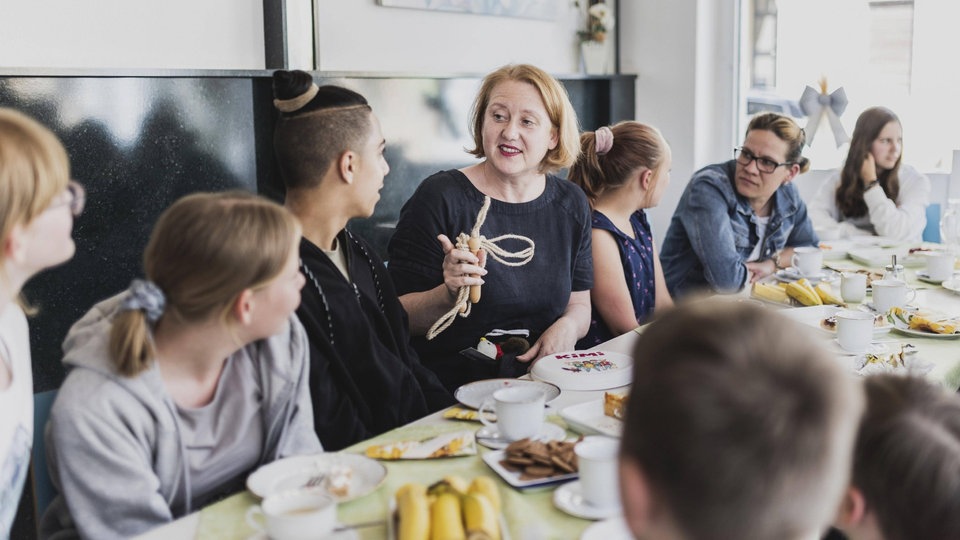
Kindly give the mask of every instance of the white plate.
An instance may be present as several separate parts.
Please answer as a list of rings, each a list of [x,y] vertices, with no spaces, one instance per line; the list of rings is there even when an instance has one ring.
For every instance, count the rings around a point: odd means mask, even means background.
[[[578,478],[578,473],[572,473],[531,480],[521,480],[519,472],[511,471],[503,467],[500,463],[506,456],[506,452],[502,450],[488,452],[482,455],[482,459],[487,465],[510,485],[519,489],[523,489],[550,485],[554,484],[567,482]]]
[[[921,359],[915,354],[903,356],[903,366],[893,366],[888,363],[876,363],[866,364],[866,358],[862,355],[852,357],[854,371],[863,376],[884,373],[907,374],[918,376],[922,376],[929,372],[934,367],[933,363]]]
[[[829,269],[824,269],[819,273],[807,276],[803,275],[795,267],[787,267],[789,268],[778,270],[773,276],[779,281],[787,283],[796,281],[804,277],[813,284],[819,283],[821,281],[825,281],[829,282],[836,281],[840,277],[838,273]]]
[[[539,380],[546,381],[566,390],[589,391],[607,390],[631,384],[633,360],[629,355],[605,351],[583,350],[558,353],[543,357],[536,362],[531,370],[531,376]]]
[[[622,509],[619,505],[607,508],[600,508],[589,505],[582,496],[581,484],[578,480],[566,484],[557,488],[554,492],[553,499],[554,505],[561,510],[576,517],[594,520],[605,519],[623,515]],[[611,489],[616,489],[615,486],[610,486]]]
[[[956,279],[947,280],[941,283],[941,285],[943,288],[958,294],[960,294],[960,279]]]
[[[505,448],[512,442],[505,439],[501,436],[496,426],[485,426],[476,432],[475,437],[478,443],[488,448],[495,449],[501,449]],[[544,422],[539,433],[532,439],[544,442],[555,441],[563,441],[566,437],[566,431],[561,427],[555,424],[548,422]]]
[[[837,312],[848,308],[832,305],[822,305],[820,306],[812,306],[802,307],[781,311],[780,313],[798,322],[818,329],[830,335],[835,335],[836,331],[825,328],[820,324],[826,318],[834,316]],[[881,326],[875,326],[873,332],[874,336],[884,335],[894,328],[892,324],[885,324]]]
[[[509,387],[535,387],[542,390],[545,395],[545,402],[548,403],[560,395],[561,391],[556,385],[546,382],[530,380],[509,378],[497,378],[477,381],[460,386],[455,392],[454,397],[462,404],[477,410],[486,398],[491,397],[496,390]]]
[[[580,537],[580,540],[633,540],[633,536],[622,516],[596,522],[587,528]]]
[[[871,247],[851,249],[848,254],[851,259],[867,266],[883,268],[886,265],[891,264],[891,258],[895,253],[898,257],[898,263],[904,266],[914,268],[926,266],[926,260],[922,255],[914,254],[909,254],[909,249],[907,245],[894,248]]]
[[[909,336],[936,339],[956,339],[960,338],[960,333],[946,334],[939,334],[911,329],[904,324],[897,322],[894,325],[894,330],[901,333]]]
[[[561,410],[559,414],[573,430],[586,435],[597,434],[620,437],[623,429],[623,422],[618,419],[605,415],[603,410],[604,400],[600,399],[569,406]]]
[[[249,491],[262,498],[272,493],[290,489],[302,488],[311,477],[329,472],[334,466],[348,466],[352,472],[348,493],[343,496],[333,495],[338,502],[346,502],[363,496],[375,490],[383,483],[387,473],[386,467],[377,461],[358,454],[342,453],[320,453],[318,454],[288,457],[263,466],[258,469],[248,477],[246,484]]]

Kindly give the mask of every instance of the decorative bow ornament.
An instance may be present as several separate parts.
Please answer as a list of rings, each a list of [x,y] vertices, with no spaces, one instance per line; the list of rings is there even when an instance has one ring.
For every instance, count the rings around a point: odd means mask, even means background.
[[[850,140],[843,127],[839,118],[843,113],[848,103],[844,89],[840,87],[828,95],[827,90],[827,84],[826,79],[820,79],[820,92],[807,85],[800,99],[799,104],[802,111],[807,117],[808,121],[805,129],[808,146],[812,145],[813,139],[822,118],[826,114],[838,148]]]

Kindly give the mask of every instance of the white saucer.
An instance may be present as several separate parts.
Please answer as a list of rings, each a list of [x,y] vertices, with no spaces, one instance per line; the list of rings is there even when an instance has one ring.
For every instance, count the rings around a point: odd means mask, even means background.
[[[946,281],[947,281],[953,278],[949,278],[946,280],[937,280],[930,277],[928,273],[924,270],[919,270],[915,272],[916,278],[920,281],[932,284],[939,285]],[[958,276],[954,272],[953,277]]]
[[[634,538],[625,521],[623,516],[616,517],[597,522],[589,526],[581,535],[580,540],[631,540]]]
[[[775,272],[775,277],[779,280],[785,282],[792,282],[800,279],[805,278],[812,283],[817,283],[821,281],[825,281],[830,282],[835,280],[840,276],[837,272],[827,269],[825,269],[815,274],[807,275],[803,275],[795,267],[789,267]]]
[[[832,342],[843,355],[862,355],[869,354],[880,355],[888,352],[888,348],[886,344],[882,342],[871,342],[866,350],[856,352],[844,349],[840,346],[837,338],[833,338]]]
[[[618,505],[608,508],[598,508],[587,504],[582,495],[580,481],[576,480],[563,485],[559,487],[554,491],[553,500],[555,506],[561,510],[571,515],[585,519],[598,520],[614,517],[622,515],[622,507]]]
[[[359,540],[359,536],[357,530],[353,529],[348,529],[335,532],[328,536],[324,537],[324,540]],[[270,537],[264,532],[257,532],[246,538],[249,540],[270,540]],[[338,527],[343,525],[338,523]]]
[[[476,441],[485,447],[497,450],[505,448],[512,442],[502,437],[499,432],[496,426],[484,426],[477,431],[475,435]],[[566,437],[566,431],[561,427],[550,422],[544,422],[538,435],[533,439],[545,442],[556,440],[564,440]]]

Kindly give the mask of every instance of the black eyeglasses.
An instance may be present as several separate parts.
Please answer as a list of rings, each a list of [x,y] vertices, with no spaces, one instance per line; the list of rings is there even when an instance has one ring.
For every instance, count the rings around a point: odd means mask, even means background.
[[[81,184],[74,180],[70,180],[65,190],[69,197],[69,199],[51,204],[46,210],[54,209],[63,206],[68,205],[72,215],[77,218],[83,212],[85,205],[85,190]]]
[[[745,167],[749,166],[752,161],[756,161],[758,170],[763,173],[773,173],[778,167],[793,164],[793,162],[787,162],[779,163],[767,158],[757,156],[749,150],[743,147],[734,149],[734,157],[739,164]]]

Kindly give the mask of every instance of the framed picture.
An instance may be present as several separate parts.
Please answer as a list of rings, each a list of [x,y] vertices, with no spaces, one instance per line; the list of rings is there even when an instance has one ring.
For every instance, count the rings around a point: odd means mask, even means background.
[[[377,0],[381,6],[467,13],[548,20],[554,20],[558,17],[559,3],[567,0]]]

